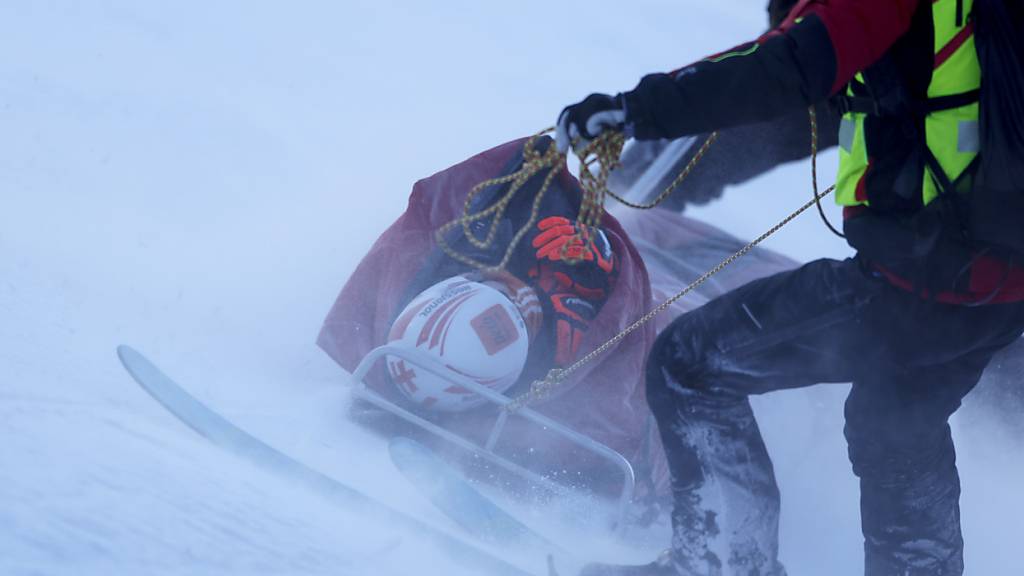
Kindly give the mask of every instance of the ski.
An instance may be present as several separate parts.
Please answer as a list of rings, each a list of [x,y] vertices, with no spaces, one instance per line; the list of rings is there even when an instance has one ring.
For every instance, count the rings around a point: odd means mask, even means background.
[[[411,484],[440,510],[474,537],[489,543],[500,543],[506,546],[514,546],[530,550],[543,550],[559,556],[567,555],[559,547],[524,524],[479,491],[459,472],[442,460],[431,450],[417,441],[404,437],[396,437],[389,442],[389,452],[392,462]]]
[[[215,445],[263,469],[296,481],[327,498],[343,508],[376,518],[382,518],[428,541],[447,554],[453,561],[486,575],[501,576],[533,576],[478,546],[391,507],[339,481],[313,469],[274,448],[236,426],[193,397],[139,352],[128,346],[122,345],[117,348],[119,360],[135,382],[176,418]]]

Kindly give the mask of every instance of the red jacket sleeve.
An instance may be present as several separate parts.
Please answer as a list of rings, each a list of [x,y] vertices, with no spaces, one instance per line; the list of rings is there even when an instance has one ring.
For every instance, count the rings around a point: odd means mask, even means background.
[[[838,91],[859,71],[875,63],[910,27],[912,18],[922,0],[802,0],[780,26],[754,41],[706,59],[670,74],[654,74],[644,77],[634,90],[624,93],[628,127],[637,139],[673,138],[768,120],[821,101]]]

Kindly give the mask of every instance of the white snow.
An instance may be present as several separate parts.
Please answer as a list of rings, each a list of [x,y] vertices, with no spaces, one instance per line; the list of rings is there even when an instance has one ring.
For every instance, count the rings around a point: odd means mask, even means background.
[[[662,0],[489,3],[352,0],[170,2],[9,0],[0,4],[0,574],[452,574],[446,559],[372,518],[362,518],[220,452],[174,420],[135,386],[116,362],[115,345],[126,342],[142,350],[191,391],[242,425],[292,449],[306,461],[441,526],[451,527],[392,472],[381,443],[344,421],[343,374],[312,345],[321,321],[346,277],[380,231],[400,213],[412,182],[484,149],[552,124],[561,107],[590,92],[629,89],[644,72],[672,68],[755,35],[764,24],[763,0]],[[841,438],[843,386],[808,393],[792,391],[755,400],[784,491],[783,556],[793,575],[856,575],[861,569],[856,487]],[[982,432],[960,431],[969,574],[1019,574],[1012,566],[1024,515],[1024,500],[1018,492],[1024,463],[1020,444],[992,445]],[[694,214],[750,238],[810,196],[808,166],[786,166]],[[808,214],[768,244],[801,259],[845,255],[845,247]],[[629,552],[577,537],[581,555],[629,557]],[[821,181],[828,181],[835,158],[824,155]]]

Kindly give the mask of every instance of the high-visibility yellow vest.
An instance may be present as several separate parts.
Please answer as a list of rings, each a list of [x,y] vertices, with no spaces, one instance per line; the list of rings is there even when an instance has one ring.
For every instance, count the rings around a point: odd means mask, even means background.
[[[980,88],[981,72],[973,35],[973,24],[968,17],[974,0],[935,0],[931,6],[934,29],[934,69],[927,93],[929,100],[967,94]],[[924,118],[924,137],[927,147],[949,181],[956,181],[971,165],[980,151],[979,122],[979,103],[975,98],[955,107],[928,112]],[[836,203],[846,206],[868,205],[867,180],[872,152],[868,147],[865,135],[867,112],[851,111],[842,116],[839,135],[840,161],[836,190]],[[941,192],[930,169],[925,167],[922,174],[922,205],[926,205],[936,198]],[[847,90],[847,96],[854,97],[852,84]],[[856,81],[863,83],[865,78],[858,73]]]

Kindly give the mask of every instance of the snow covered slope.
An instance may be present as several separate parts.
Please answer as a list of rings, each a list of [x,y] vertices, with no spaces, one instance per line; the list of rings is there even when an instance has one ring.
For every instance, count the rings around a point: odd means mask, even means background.
[[[751,36],[763,26],[763,0],[642,0],[623,2],[428,2],[365,0],[284,2],[228,0],[162,3],[98,0],[87,2],[0,1],[0,574],[452,574],[443,559],[371,518],[359,518],[223,454],[177,423],[134,386],[117,364],[114,347],[125,341],[145,351],[197,395],[246,426],[294,448],[305,460],[438,524],[446,523],[391,470],[383,444],[343,421],[342,373],[312,345],[320,322],[347,275],[378,233],[401,211],[412,182],[490,146],[550,125],[562,106],[594,90],[621,91],[646,71],[670,68]],[[757,400],[784,492],[783,555],[793,574],[855,575],[860,571],[856,492],[841,439],[841,386],[808,394],[788,393]],[[1019,444],[992,444],[974,433],[962,435],[968,553],[973,575],[1017,574],[1008,567],[1024,515],[1024,499],[1016,491],[1024,464]],[[800,204],[810,194],[805,165],[783,168],[700,213],[733,232],[749,237],[784,216],[777,207]],[[769,244],[801,259],[846,253],[808,216]],[[307,405],[310,417],[295,417],[294,407]],[[591,542],[596,556],[612,549]]]

